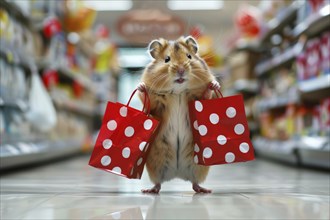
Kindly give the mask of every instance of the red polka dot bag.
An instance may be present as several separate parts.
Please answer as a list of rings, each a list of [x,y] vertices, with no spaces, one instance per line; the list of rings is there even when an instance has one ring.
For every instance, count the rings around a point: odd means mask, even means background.
[[[224,164],[249,161],[254,159],[254,150],[249,135],[249,130],[245,113],[244,104],[242,95],[236,95],[227,97],[223,97],[220,91],[216,91],[218,98],[205,100],[197,100],[189,102],[189,111],[195,145],[194,150],[194,162],[201,165],[209,165]]]
[[[143,93],[145,96],[144,106],[142,111],[129,107],[130,102],[137,90],[135,90],[132,94],[127,104],[116,103],[108,102],[102,122],[101,128],[95,144],[94,149],[90,158],[89,165],[106,171],[132,179],[140,179],[143,171],[149,149],[148,148],[153,138],[153,136],[158,126],[158,121],[150,116],[150,102],[149,97],[146,91]]]

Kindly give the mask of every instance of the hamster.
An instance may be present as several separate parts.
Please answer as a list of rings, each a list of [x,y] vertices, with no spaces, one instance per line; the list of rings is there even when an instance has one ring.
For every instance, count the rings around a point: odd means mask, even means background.
[[[198,46],[196,41],[193,37],[189,36],[185,38],[182,37],[174,41],[169,41],[164,39],[154,40],[150,43],[148,49],[153,61],[147,65],[143,73],[139,87],[141,100],[143,97],[142,92],[146,89],[150,98],[150,114],[161,121],[160,126],[157,134],[152,144],[146,163],[147,170],[151,181],[155,184],[153,188],[142,190],[143,193],[159,193],[162,183],[170,180],[174,178],[179,178],[191,182],[193,190],[198,193],[209,193],[212,191],[198,185],[205,180],[209,170],[209,166],[203,166],[199,165],[194,162],[194,144],[189,116],[188,106],[188,102],[192,100],[202,99],[203,93],[211,83],[210,89],[219,89],[220,86],[204,60],[198,56]],[[212,91],[208,89],[207,96],[210,98]]]

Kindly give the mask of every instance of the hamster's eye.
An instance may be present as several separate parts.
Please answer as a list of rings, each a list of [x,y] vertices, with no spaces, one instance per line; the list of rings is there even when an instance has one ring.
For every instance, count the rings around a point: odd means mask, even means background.
[[[168,63],[170,61],[170,57],[168,56],[166,56],[165,59],[165,63]]]
[[[187,54],[187,56],[190,60],[192,58],[190,54]]]

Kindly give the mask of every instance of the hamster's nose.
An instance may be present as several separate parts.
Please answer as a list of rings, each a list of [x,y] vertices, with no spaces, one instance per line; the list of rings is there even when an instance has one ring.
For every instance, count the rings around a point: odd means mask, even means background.
[[[181,77],[183,76],[185,72],[185,68],[183,67],[179,67],[177,70],[178,75]]]

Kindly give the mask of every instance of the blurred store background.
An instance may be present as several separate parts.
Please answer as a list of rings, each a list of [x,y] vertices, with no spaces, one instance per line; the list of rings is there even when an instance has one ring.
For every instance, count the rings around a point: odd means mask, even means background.
[[[1,170],[83,152],[91,152],[101,121],[107,101],[126,102],[133,89],[138,85],[142,69],[151,60],[146,51],[148,42],[159,37],[175,39],[182,35],[193,35],[200,45],[200,53],[220,81],[225,95],[243,93],[245,100],[246,110],[256,155],[294,165],[330,169],[330,21],[330,0],[265,0],[233,1],[184,1],[170,0],[164,1],[128,0],[106,1],[62,0],[57,1],[35,0],[2,0],[0,4],[0,84],[0,98]],[[138,98],[132,106],[140,107]]]

